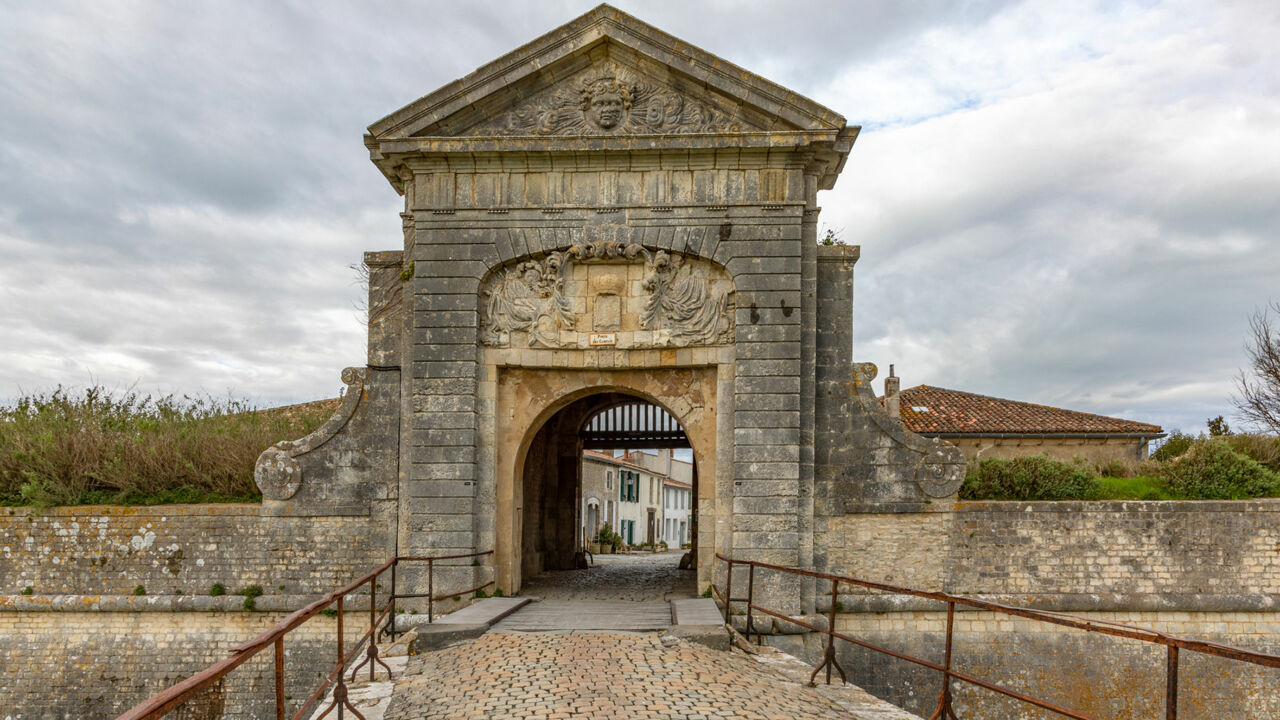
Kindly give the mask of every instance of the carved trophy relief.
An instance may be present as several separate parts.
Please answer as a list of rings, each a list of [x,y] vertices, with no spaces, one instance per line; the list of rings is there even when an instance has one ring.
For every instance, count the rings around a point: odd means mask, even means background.
[[[496,119],[471,129],[465,134],[475,136],[538,135],[620,135],[688,133],[736,132],[743,130],[741,124],[717,110],[680,93],[648,82],[620,66],[610,65],[594,69],[558,87],[544,92]]]
[[[580,333],[615,329],[629,334],[628,347],[679,347],[732,342],[734,334],[733,305],[727,277],[718,280],[710,264],[661,250],[653,250],[637,244],[603,241],[574,245],[564,251],[551,253],[540,260],[526,260],[496,272],[482,286],[481,344],[505,348],[526,343],[531,347],[558,348],[581,346]],[[599,272],[608,282],[587,283],[571,281],[574,266],[624,263],[621,270]],[[640,265],[633,284],[620,279],[626,276],[626,267]],[[592,298],[589,312],[584,298]],[[633,326],[625,322],[630,314]],[[626,310],[632,300],[635,308]]]
[[[522,331],[528,333],[530,346],[556,347],[560,346],[560,331],[575,329],[576,319],[572,305],[564,295],[564,265],[561,253],[553,253],[541,261],[526,261],[499,274],[493,284],[481,292],[485,295],[485,321],[481,330],[481,343],[489,345],[506,345],[510,343],[512,332]]]

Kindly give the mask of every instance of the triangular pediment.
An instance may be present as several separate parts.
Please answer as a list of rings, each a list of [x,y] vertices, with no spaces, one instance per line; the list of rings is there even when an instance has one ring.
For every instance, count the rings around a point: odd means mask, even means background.
[[[692,133],[732,133],[802,129],[784,121],[743,108],[741,103],[688,82],[672,81],[670,74],[660,79],[648,76],[610,57],[604,57],[570,76],[532,93],[531,97],[520,97],[494,117],[488,117],[459,133],[464,136],[512,136],[596,135],[603,136]]]
[[[492,136],[621,135],[803,131],[842,131],[846,119],[823,106],[678,39],[606,4],[601,6],[387,116],[369,127],[369,140]]]

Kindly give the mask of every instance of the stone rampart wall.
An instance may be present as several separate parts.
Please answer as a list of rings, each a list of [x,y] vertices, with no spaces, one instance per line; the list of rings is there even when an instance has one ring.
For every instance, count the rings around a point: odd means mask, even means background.
[[[192,505],[147,507],[0,508],[0,705],[13,720],[114,717],[128,707],[226,656],[227,650],[248,640],[299,607],[377,566],[389,557],[367,517],[271,517],[256,505]],[[334,621],[318,616],[288,638],[288,692],[297,699],[309,694],[319,670],[332,657]],[[271,715],[272,660],[269,652],[234,671],[221,691],[227,718],[256,718]],[[255,610],[243,609],[244,598],[231,594],[249,585],[262,586]],[[223,584],[227,596],[210,597],[213,584]],[[146,595],[133,595],[139,585]]]
[[[1229,502],[957,502],[953,512],[882,514],[850,514],[831,519],[831,571],[881,582],[960,594],[1017,596],[1059,609],[1136,610],[1263,610],[1280,608],[1280,500]]]
[[[320,595],[374,568],[394,552],[375,541],[367,517],[268,517],[255,505],[182,505],[147,507],[84,506],[43,509],[0,508],[0,595],[22,595],[28,586],[33,597],[56,595],[131,595],[141,585],[147,596],[207,596],[212,585],[220,582],[229,593],[249,585],[261,585],[266,595]]]
[[[954,667],[978,678],[1045,699],[1093,717],[1128,720],[1164,717],[1166,652],[1163,647],[984,612],[956,612],[953,652]],[[1186,651],[1180,652],[1179,717],[1189,720],[1239,720],[1280,717],[1280,671]],[[1206,639],[1275,654],[1280,652],[1280,612],[1196,612],[1088,612],[1090,618],[1152,628],[1182,637]],[[941,685],[939,673],[842,642],[837,653],[851,683],[925,718],[933,712]],[[857,638],[940,663],[945,645],[945,611],[846,614],[838,617],[837,628]],[[1062,717],[957,681],[953,686],[957,715],[991,720],[1036,720]],[[809,636],[805,653],[814,661],[822,652],[816,636]]]
[[[0,717],[15,720],[109,720],[155,693],[226,657],[229,650],[271,627],[286,615],[278,612],[0,612],[0,658],[4,658],[0,682]],[[289,712],[295,712],[298,702],[318,687],[320,674],[331,670],[337,620],[320,615],[290,634],[286,641],[286,694],[290,697]],[[269,648],[229,674],[212,699],[223,704],[225,720],[245,720],[274,717],[273,682],[273,651]],[[365,612],[348,615],[347,637],[352,642],[367,628]]]
[[[832,520],[832,571],[880,582],[992,599],[1014,605],[1078,613],[1091,618],[1148,627],[1191,639],[1205,639],[1280,655],[1280,501],[1231,502],[1001,502],[957,503],[953,511],[845,515]],[[959,669],[1098,717],[1134,720],[1163,715],[1164,648],[989,613],[960,611],[956,617],[955,660]],[[1280,716],[1280,671],[1183,652],[1179,717],[1237,719]],[[856,637],[940,663],[944,646],[945,614],[938,604],[905,596],[849,592],[841,596],[839,627]],[[933,711],[940,686],[937,673],[843,643],[839,653],[852,681],[889,701],[926,716]],[[1057,717],[957,683],[957,707],[961,717],[976,716],[997,720]],[[805,653],[814,661],[822,651],[817,636],[807,637]]]

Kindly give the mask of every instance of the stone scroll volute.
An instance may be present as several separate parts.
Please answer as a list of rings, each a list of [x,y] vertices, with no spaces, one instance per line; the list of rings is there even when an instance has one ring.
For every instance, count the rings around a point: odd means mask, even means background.
[[[341,377],[346,387],[337,410],[327,421],[314,431],[303,438],[296,440],[279,442],[262,452],[255,463],[254,480],[265,499],[282,501],[292,498],[299,490],[303,481],[302,467],[297,458],[319,448],[335,436],[352,418],[364,395],[368,371],[364,368],[351,367],[343,370]]]
[[[590,348],[593,335],[605,334],[619,348],[656,348],[722,344],[734,341],[734,306],[732,282],[725,270],[708,261],[633,243],[604,241],[575,245],[563,250],[525,259],[496,270],[481,285],[481,344],[495,347]]]

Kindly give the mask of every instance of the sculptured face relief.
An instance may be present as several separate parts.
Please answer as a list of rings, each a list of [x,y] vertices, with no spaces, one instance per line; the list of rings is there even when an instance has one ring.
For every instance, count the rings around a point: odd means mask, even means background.
[[[619,82],[612,77],[605,76],[588,83],[581,90],[581,106],[588,124],[602,130],[613,130],[621,126],[626,121],[626,114],[630,108],[632,99],[632,88],[624,83]]]
[[[596,125],[603,129],[612,129],[622,120],[623,104],[623,99],[620,94],[612,92],[599,92],[592,99],[589,111],[589,119]]]

